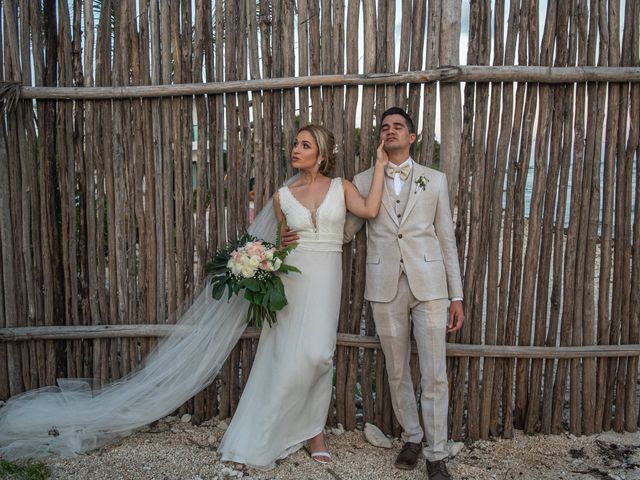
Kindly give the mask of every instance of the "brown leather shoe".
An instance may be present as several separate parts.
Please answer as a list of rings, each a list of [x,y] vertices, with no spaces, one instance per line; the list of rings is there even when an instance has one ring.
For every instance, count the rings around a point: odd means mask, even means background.
[[[403,446],[394,463],[395,467],[405,470],[411,470],[415,468],[417,464],[418,457],[422,449],[421,444],[417,443],[410,442],[406,442]]]
[[[427,476],[427,480],[451,480],[451,477],[447,469],[446,464],[444,460],[442,460],[431,462],[427,460],[426,462]]]

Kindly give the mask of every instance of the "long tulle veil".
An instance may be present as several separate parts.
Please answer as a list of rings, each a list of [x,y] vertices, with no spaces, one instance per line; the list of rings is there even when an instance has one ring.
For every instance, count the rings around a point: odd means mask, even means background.
[[[168,414],[204,388],[213,380],[243,332],[248,304],[240,297],[234,296],[229,300],[214,301],[211,296],[211,289],[208,281],[178,322],[176,330],[161,340],[140,368],[119,380],[98,389],[92,389],[88,380],[58,379],[58,386],[29,391],[10,398],[0,410],[0,458],[8,460],[43,457],[52,455],[69,456],[103,446],[129,434],[134,430]],[[248,232],[269,242],[275,239],[277,224],[271,200],[258,215]]]

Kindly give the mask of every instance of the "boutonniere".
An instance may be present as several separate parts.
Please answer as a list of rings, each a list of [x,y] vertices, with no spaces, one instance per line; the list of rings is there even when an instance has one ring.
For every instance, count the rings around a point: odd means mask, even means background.
[[[423,175],[419,176],[415,181],[416,186],[415,189],[414,194],[417,194],[419,189],[423,191],[425,191],[427,184],[430,180]]]

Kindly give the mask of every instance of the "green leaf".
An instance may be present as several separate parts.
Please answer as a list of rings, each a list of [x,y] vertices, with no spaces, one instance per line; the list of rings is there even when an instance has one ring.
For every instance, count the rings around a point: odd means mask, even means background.
[[[291,253],[297,246],[297,244],[293,244],[283,248],[279,249],[276,254],[277,257],[283,259]]]
[[[250,290],[247,289],[244,294],[244,298],[250,302],[251,304],[255,303],[256,294]]]
[[[271,289],[275,289],[282,293],[284,296],[284,285],[282,282],[281,278],[277,277],[274,277],[273,280],[270,285]]]
[[[291,272],[295,272],[302,273],[297,267],[291,265],[285,264],[281,264],[279,271],[285,273]]]
[[[219,300],[222,296],[224,292],[226,286],[227,286],[225,282],[218,282],[220,283],[215,283],[212,288],[212,297],[217,300]]]
[[[243,279],[242,283],[244,287],[251,291],[256,292],[260,291],[260,282],[259,282],[254,278],[248,278],[244,280]]]
[[[280,310],[286,306],[287,302],[286,298],[279,290],[274,289],[269,292],[269,298],[268,309],[275,311]]]

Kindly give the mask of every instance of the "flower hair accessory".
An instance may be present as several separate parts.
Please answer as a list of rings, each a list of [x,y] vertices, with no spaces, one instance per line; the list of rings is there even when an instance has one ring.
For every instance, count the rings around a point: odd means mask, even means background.
[[[414,193],[414,194],[418,192],[419,188],[423,191],[425,191],[427,184],[430,180],[423,175],[419,176],[415,181],[416,187]]]

